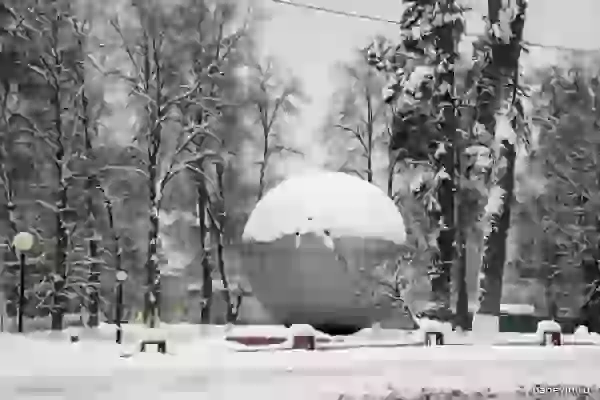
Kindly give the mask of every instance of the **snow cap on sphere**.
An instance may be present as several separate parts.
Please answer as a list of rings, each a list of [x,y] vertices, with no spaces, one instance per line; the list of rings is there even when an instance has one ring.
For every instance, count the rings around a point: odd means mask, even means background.
[[[270,242],[287,235],[312,233],[321,234],[325,232],[332,237],[356,237],[388,240],[397,244],[403,244],[407,238],[403,218],[393,201],[378,187],[362,179],[340,172],[312,172],[289,178],[270,191],[260,200],[251,214],[244,230],[243,239],[249,241]]]

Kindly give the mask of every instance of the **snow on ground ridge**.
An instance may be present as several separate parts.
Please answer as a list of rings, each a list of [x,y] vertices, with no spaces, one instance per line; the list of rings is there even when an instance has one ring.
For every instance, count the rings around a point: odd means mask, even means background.
[[[357,177],[338,172],[313,172],[291,177],[270,191],[260,200],[252,213],[244,230],[243,239],[262,242],[269,242],[289,234],[321,233],[327,229],[333,237],[349,236],[385,239],[401,245],[406,241],[406,233],[403,218],[393,201],[378,187]]]

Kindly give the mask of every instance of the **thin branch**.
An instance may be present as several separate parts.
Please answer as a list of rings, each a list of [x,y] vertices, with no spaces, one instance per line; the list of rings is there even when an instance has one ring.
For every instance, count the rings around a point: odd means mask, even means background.
[[[367,146],[362,136],[358,130],[354,130],[350,128],[340,124],[336,124],[335,127],[351,133],[355,136],[355,138],[359,141],[365,152],[369,151]]]
[[[213,190],[216,190],[217,186],[216,184],[205,172],[198,168],[192,165],[186,163],[185,167],[192,172],[197,174],[201,176],[205,181],[209,183]]]
[[[110,20],[110,23],[120,37],[122,46],[136,71],[139,71],[140,69],[136,60],[135,61],[134,53],[128,45],[125,36],[122,31],[117,16],[117,18]]]
[[[195,93],[199,90],[203,82],[203,80],[198,77],[196,82],[190,89],[185,92],[166,101],[164,103],[160,109],[161,114],[165,113],[171,106],[176,104],[191,97]],[[205,100],[211,100],[208,98],[202,98]]]
[[[364,176],[363,172],[359,171],[358,169],[346,167],[342,167],[337,170],[340,172],[342,172],[356,175],[360,178],[364,180],[365,180],[365,176]],[[347,163],[343,164],[346,165],[346,164]]]
[[[287,152],[298,155],[303,157],[306,155],[301,151],[287,146],[281,145],[277,145],[275,146],[269,147],[268,156],[272,155],[272,153],[277,152]]]
[[[210,202],[209,200],[209,205],[207,208],[207,212],[211,221],[211,225],[215,227],[217,230],[218,234],[222,235],[223,234],[223,230],[218,220],[214,214],[210,206]]]
[[[123,166],[113,165],[109,165],[104,167],[100,168],[99,172],[114,171],[131,172],[136,173],[141,175],[145,178],[148,179],[149,177],[147,172],[140,168],[132,166]]]
[[[208,136],[215,139],[217,142],[221,142],[221,139],[205,128],[200,129],[198,126],[186,139],[183,143],[181,143],[172,156],[168,167],[163,177],[159,181],[159,192],[162,194],[170,180],[182,171],[186,169],[191,162],[204,160],[213,156],[218,156],[217,153],[211,152],[203,154],[200,154],[192,160],[181,160],[180,165],[176,167],[179,155],[188,149],[189,145],[193,143],[194,139],[204,132]]]

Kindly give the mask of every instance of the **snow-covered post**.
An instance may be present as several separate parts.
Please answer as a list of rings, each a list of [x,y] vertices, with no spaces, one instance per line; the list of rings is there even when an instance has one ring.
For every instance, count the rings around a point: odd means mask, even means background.
[[[542,346],[547,346],[551,345],[556,346],[560,346],[563,344],[562,331],[560,324],[555,321],[551,320],[546,320],[538,322],[537,333],[538,337]]]
[[[312,351],[316,349],[316,333],[314,329],[311,325],[303,324],[296,325],[292,325],[290,329],[292,337],[292,349],[301,349],[308,350]]]
[[[445,337],[446,332],[451,331],[451,326],[448,325],[448,323],[444,323],[437,320],[423,319],[419,320],[420,329],[420,333],[422,334],[424,346],[440,345],[444,345],[446,342]]]

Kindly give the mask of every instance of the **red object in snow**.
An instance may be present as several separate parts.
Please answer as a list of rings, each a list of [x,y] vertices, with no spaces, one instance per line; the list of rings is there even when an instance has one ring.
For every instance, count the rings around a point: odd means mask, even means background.
[[[240,336],[238,337],[226,337],[226,341],[231,341],[250,346],[263,346],[267,345],[280,344],[287,340],[283,337],[256,336]]]
[[[276,344],[280,344],[286,341],[286,337],[260,336],[227,336],[226,340],[238,343],[249,346],[263,346]],[[315,343],[330,343],[331,339],[324,337],[319,338],[314,338]],[[303,338],[298,336],[294,338],[294,348],[297,348],[295,345],[296,338]],[[300,339],[300,343],[301,342],[306,339]],[[299,348],[304,348],[306,347],[297,347]]]

